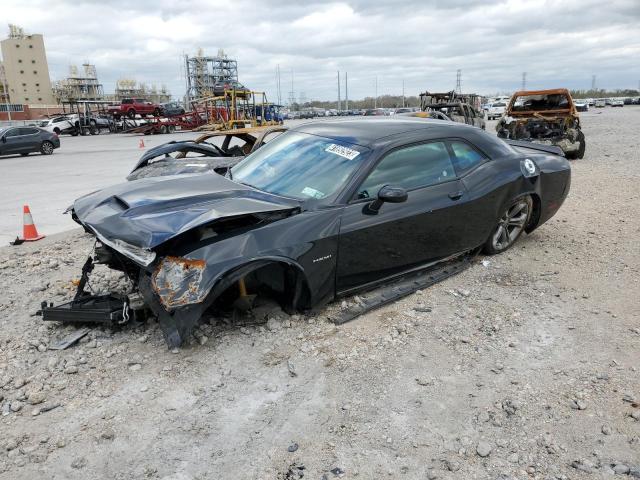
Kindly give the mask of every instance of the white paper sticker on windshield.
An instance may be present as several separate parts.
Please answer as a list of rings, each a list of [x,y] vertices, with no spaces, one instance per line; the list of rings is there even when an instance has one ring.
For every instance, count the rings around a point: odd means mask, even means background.
[[[324,197],[323,193],[311,187],[308,187],[308,186],[303,189],[301,193],[306,196],[319,199]]]
[[[327,152],[333,153],[345,158],[352,160],[358,156],[360,152],[346,147],[334,144],[330,144],[325,150]]]

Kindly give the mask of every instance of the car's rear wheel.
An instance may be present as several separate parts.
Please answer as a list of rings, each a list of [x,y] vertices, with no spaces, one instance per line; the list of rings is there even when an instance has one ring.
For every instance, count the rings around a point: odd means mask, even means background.
[[[134,109],[129,109],[127,112],[127,116],[131,119],[135,118],[136,112]]]
[[[40,152],[44,155],[50,155],[52,154],[54,150],[54,146],[52,142],[48,141],[43,141],[41,145]]]
[[[153,112],[153,116],[158,117],[162,114],[161,113],[160,109],[156,108]]]
[[[512,246],[523,232],[531,216],[533,202],[530,195],[519,198],[512,202],[498,221],[497,225],[485,243],[483,249],[486,254],[495,254],[503,252]]]

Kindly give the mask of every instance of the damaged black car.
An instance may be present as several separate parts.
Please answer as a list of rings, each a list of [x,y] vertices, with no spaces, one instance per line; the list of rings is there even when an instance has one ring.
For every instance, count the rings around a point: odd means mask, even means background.
[[[455,123],[413,119],[401,120],[380,119],[308,123],[289,130],[245,158],[223,175],[207,173],[173,175],[144,178],[107,188],[76,200],[72,208],[73,219],[96,238],[95,255],[85,264],[87,274],[95,261],[126,273],[134,285],[131,294],[113,309],[119,320],[137,309],[149,309],[157,318],[170,348],[182,345],[206,310],[216,312],[237,308],[251,308],[251,298],[258,294],[272,296],[288,311],[310,309],[355,292],[373,289],[433,268],[482,249],[489,255],[507,250],[523,232],[531,232],[557,213],[570,188],[570,166],[558,148],[514,142],[515,147],[477,128]],[[74,304],[66,305],[68,317],[93,298],[80,287]],[[44,315],[57,313],[54,307],[44,309]]]

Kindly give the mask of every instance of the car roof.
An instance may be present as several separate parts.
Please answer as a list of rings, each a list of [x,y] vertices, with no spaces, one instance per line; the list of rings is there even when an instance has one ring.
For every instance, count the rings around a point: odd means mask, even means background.
[[[433,133],[434,138],[443,135],[443,128],[449,133],[453,130],[461,130],[474,128],[464,124],[423,118],[383,119],[352,119],[312,122],[306,123],[290,130],[294,131],[311,134],[358,145],[367,146],[393,141],[396,135],[421,130],[427,130]]]

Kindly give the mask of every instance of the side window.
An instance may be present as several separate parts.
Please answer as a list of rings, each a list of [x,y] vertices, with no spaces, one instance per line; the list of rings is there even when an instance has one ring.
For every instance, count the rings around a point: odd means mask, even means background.
[[[484,161],[486,157],[480,152],[465,142],[457,141],[451,141],[450,145],[454,155],[453,161],[456,173],[461,175],[470,170]]]
[[[382,159],[361,186],[358,191],[358,198],[375,198],[381,187],[388,185],[402,187],[408,190],[449,181],[455,178],[455,171],[447,149],[444,142],[431,142],[425,144],[415,145],[395,150]]]
[[[24,127],[17,129],[20,131],[19,135],[31,135],[39,132],[37,130],[33,128]]]
[[[21,134],[18,128],[14,128],[14,129],[9,130],[5,135],[6,138],[11,137],[13,137],[21,135]]]

